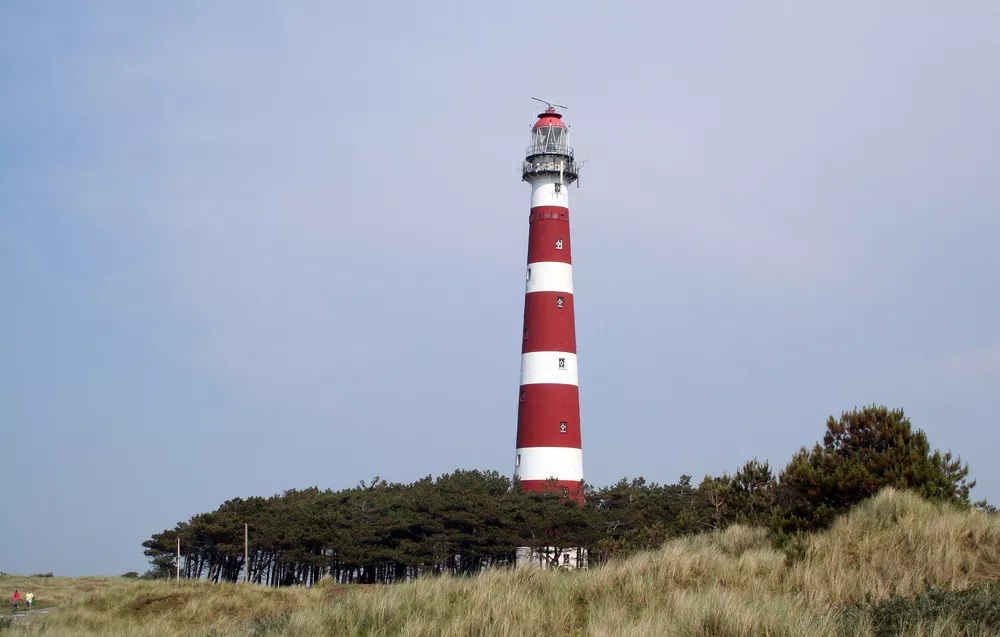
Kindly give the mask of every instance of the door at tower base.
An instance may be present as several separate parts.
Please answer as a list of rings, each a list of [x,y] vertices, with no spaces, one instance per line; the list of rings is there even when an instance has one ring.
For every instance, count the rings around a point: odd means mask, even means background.
[[[517,547],[516,552],[516,567],[557,568],[587,568],[587,550],[583,548],[527,547]]]

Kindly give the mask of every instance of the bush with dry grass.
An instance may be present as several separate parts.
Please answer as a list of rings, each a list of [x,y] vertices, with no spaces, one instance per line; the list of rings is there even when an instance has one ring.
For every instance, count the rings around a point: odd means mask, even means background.
[[[796,560],[772,546],[766,530],[737,525],[722,531],[673,540],[658,549],[587,571],[523,569],[490,571],[472,578],[439,577],[388,586],[338,585],[325,579],[312,588],[133,580],[118,578],[69,580],[64,577],[33,583],[36,593],[60,599],[60,608],[53,615],[24,623],[14,633],[60,636],[125,635],[144,637],[286,635],[308,637],[348,635],[466,637],[472,635],[543,637],[677,635],[730,637],[850,635],[876,637],[886,621],[900,620],[899,635],[965,635],[972,625],[943,601],[931,614],[879,611],[878,604],[927,595],[934,590],[962,591],[1000,578],[1000,517],[924,500],[913,494],[889,489],[856,507],[824,533],[806,537]],[[1000,627],[980,625],[972,634],[1000,634]],[[15,584],[15,578],[0,578],[0,587]]]

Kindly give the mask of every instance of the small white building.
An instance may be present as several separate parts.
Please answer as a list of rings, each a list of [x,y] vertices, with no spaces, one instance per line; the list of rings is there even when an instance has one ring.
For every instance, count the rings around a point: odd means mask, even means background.
[[[554,547],[518,547],[516,553],[516,568],[531,566],[543,568],[549,567],[574,569],[579,568],[587,568],[587,553],[585,548],[565,548],[561,549]]]

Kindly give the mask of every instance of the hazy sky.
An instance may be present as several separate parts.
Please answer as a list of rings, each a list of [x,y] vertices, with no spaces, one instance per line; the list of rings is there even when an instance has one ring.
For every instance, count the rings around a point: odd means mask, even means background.
[[[535,2],[72,2],[9,0],[0,5],[0,468],[6,503],[0,516],[0,571],[76,575],[146,570],[141,541],[227,499],[313,486],[342,489],[374,476],[405,482],[463,467],[513,472],[529,192],[518,171],[540,96],[566,105],[578,157],[588,161],[571,195],[585,477],[593,485],[641,475],[658,483],[731,471],[754,455],[781,468],[798,448],[821,439],[827,416],[872,403],[904,408],[934,447],[960,454],[980,483],[973,496],[1000,501],[998,410],[1000,406],[1000,74],[1000,4],[993,2],[639,2],[539,4]]]

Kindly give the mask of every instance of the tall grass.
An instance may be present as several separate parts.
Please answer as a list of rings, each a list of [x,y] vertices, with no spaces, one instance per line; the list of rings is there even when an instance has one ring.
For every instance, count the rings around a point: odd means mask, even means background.
[[[303,637],[351,635],[417,637],[534,636],[772,636],[805,637],[835,635],[874,636],[869,615],[843,612],[850,606],[899,594],[912,596],[932,588],[959,589],[1000,578],[1000,517],[929,503],[911,494],[887,490],[853,510],[826,533],[811,537],[790,553],[773,549],[765,530],[736,526],[720,532],[678,539],[657,550],[584,572],[527,569],[488,572],[473,579],[443,577],[389,586],[338,586],[325,581],[312,588],[267,588],[243,584],[148,582],[114,578],[32,582],[36,595],[57,598],[61,607],[49,617],[33,619],[14,631],[52,636],[125,635],[142,637],[295,635]],[[901,627],[902,635],[961,635],[965,625],[959,618],[939,614],[929,621]],[[0,579],[0,586],[9,587],[15,582],[9,577]]]

